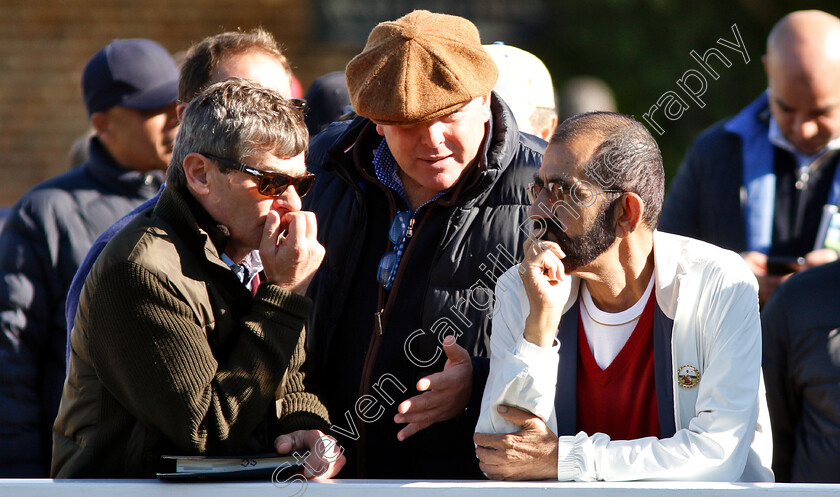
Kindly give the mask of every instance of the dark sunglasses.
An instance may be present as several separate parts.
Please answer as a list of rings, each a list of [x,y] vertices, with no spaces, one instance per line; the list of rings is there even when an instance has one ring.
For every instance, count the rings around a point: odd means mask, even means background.
[[[304,99],[295,98],[291,98],[289,101],[297,110],[303,113],[308,109],[308,104],[306,100]]]
[[[293,177],[283,173],[264,171],[253,168],[235,160],[219,157],[211,154],[201,153],[204,156],[220,163],[225,167],[235,169],[258,178],[258,192],[263,195],[269,197],[280,197],[289,185],[294,186],[295,190],[300,198],[303,198],[310,190],[314,182],[315,174],[306,172],[303,176]]]

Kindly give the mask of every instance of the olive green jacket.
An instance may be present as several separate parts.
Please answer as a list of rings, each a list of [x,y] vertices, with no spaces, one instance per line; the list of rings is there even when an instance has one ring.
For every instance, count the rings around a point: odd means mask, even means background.
[[[52,477],[63,478],[97,478],[153,477],[161,454],[227,455],[273,451],[273,438],[280,433],[311,428],[327,430],[328,414],[317,396],[306,390],[304,324],[311,306],[309,299],[264,282],[254,297],[220,258],[227,236],[190,194],[167,186],[156,206],[141,213],[107,245],[86,280],[71,336],[69,367],[53,435]]]

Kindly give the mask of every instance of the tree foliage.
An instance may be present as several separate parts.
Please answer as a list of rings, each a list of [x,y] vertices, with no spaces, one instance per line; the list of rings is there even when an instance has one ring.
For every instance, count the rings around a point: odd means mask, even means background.
[[[548,0],[550,13],[540,35],[521,46],[541,57],[551,72],[557,88],[568,78],[578,75],[592,75],[605,80],[615,91],[620,111],[641,119],[666,91],[682,92],[676,83],[688,69],[700,69],[699,65],[690,55],[692,49],[703,55],[710,47],[718,47],[733,64],[729,69],[717,64],[720,79],[707,78],[708,87],[701,99],[706,106],[702,108],[683,95],[690,107],[677,121],[659,118],[665,134],[654,133],[662,149],[668,179],[673,177],[686,150],[698,133],[719,120],[736,113],[767,87],[761,58],[765,50],[766,37],[773,25],[788,12],[805,8],[816,8],[840,16],[840,5],[835,1],[818,1],[805,5],[801,2],[789,0],[708,0],[704,2],[677,0],[597,0],[572,2],[559,0]],[[750,58],[749,64],[736,52],[715,43],[720,38],[733,41],[732,24],[737,26]]]

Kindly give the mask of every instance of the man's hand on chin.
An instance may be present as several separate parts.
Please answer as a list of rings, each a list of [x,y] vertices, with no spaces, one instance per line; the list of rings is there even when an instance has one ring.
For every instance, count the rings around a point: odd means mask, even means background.
[[[562,261],[565,255],[557,243],[549,241],[535,241],[529,238],[524,243],[524,259],[520,266],[520,273],[530,305],[530,313],[525,322],[524,339],[536,345],[547,348],[552,346],[561,318],[563,310],[571,290],[571,276],[566,274]]]
[[[476,454],[480,462],[479,467],[489,479],[500,480],[544,480],[557,479],[558,439],[540,418],[516,408],[499,405],[498,412],[503,418],[521,427],[520,431],[508,434],[495,434],[475,433]]]

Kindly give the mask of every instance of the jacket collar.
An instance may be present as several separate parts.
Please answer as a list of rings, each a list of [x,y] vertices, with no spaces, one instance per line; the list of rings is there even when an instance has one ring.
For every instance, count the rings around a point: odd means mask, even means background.
[[[654,268],[655,287],[657,303],[665,316],[671,320],[675,318],[679,296],[680,279],[689,271],[684,255],[687,245],[694,240],[692,239],[655,230],[653,234]]]
[[[653,234],[654,244],[654,271],[656,306],[654,321],[654,368],[660,430],[663,438],[671,437],[676,431],[676,422],[674,416],[673,367],[671,349],[673,323],[678,298],[679,276],[685,273],[686,269],[681,261],[683,250],[690,239],[660,232],[655,230]],[[576,381],[577,361],[578,297],[580,278],[573,276],[571,293],[564,310],[572,319],[561,319],[558,337],[563,345],[560,349],[560,366],[558,370],[557,393],[555,400],[555,411],[557,416],[558,434],[574,435],[576,427]]]
[[[149,198],[155,195],[163,183],[163,171],[143,172],[127,169],[116,162],[98,138],[93,137],[89,140],[88,151],[88,160],[80,166],[95,182],[101,184],[107,190],[115,192],[120,195],[131,198]]]
[[[519,147],[519,130],[512,113],[507,105],[495,92],[491,92],[491,118],[479,158],[480,167],[476,170],[472,165],[467,171],[472,171],[471,175],[459,181],[455,187],[451,202],[463,203],[467,208],[480,202],[484,196],[489,194],[490,188],[511,163]],[[325,161],[324,170],[336,170],[349,184],[356,184],[363,178],[370,180],[374,178],[372,171],[367,171],[366,166],[372,162],[373,155],[381,140],[375,129],[376,124],[366,118],[357,117],[347,127],[331,149],[327,153],[331,160]],[[340,167],[341,164],[347,164],[346,154],[352,154],[354,167]]]
[[[508,166],[519,147],[519,138],[520,132],[512,112],[507,104],[494,90],[491,94],[491,136],[485,152],[486,164],[488,173],[498,177]]]
[[[173,234],[180,238],[188,252],[200,260],[207,272],[208,290],[212,299],[227,303],[232,311],[233,319],[240,319],[250,308],[253,294],[242,283],[234,272],[221,258],[224,248],[229,236],[226,228],[218,224],[186,189],[180,189],[167,185],[154,208],[154,214],[170,226]],[[215,354],[230,350],[232,340],[235,336],[233,327],[229,329],[212,327],[208,332],[208,337]]]
[[[155,213],[174,226],[178,226],[184,240],[195,250],[204,250],[209,260],[214,262],[229,270],[228,266],[220,259],[229,238],[229,233],[226,227],[217,223],[193,196],[186,190],[166,185],[154,209]]]
[[[675,316],[679,292],[679,277],[686,273],[687,269],[682,261],[682,255],[684,248],[691,239],[654,230],[653,235],[654,270],[653,275],[655,282],[655,290],[657,303],[665,316],[671,319]],[[580,278],[573,275],[571,293],[563,311],[564,315],[576,304],[579,290]]]
[[[755,134],[766,138],[771,115],[769,108],[769,90],[766,90],[724,125],[724,129],[729,132],[738,135],[745,140],[751,139]]]

